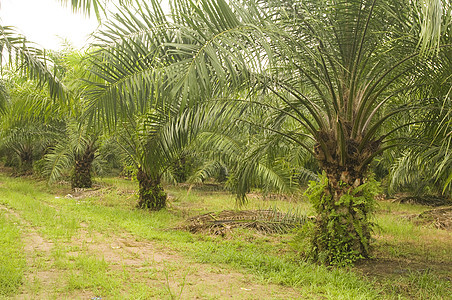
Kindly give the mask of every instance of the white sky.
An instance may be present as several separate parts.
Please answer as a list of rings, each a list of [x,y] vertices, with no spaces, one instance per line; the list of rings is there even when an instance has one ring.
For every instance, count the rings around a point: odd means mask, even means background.
[[[73,14],[70,7],[63,7],[59,1],[55,0],[0,0],[0,24],[4,26],[13,26],[29,40],[38,44],[44,48],[56,50],[61,47],[61,38],[67,38],[76,48],[80,48],[85,45],[89,34],[93,32],[97,27],[98,23],[96,18],[93,14],[90,18],[81,14]]]

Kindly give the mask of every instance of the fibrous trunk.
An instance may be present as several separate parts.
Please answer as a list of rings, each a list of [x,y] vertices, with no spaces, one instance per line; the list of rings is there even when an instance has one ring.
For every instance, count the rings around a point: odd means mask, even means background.
[[[76,157],[75,164],[71,180],[71,186],[74,190],[74,188],[91,188],[92,186],[91,170],[94,157],[95,150],[90,147],[88,147],[83,154]]]
[[[328,160],[324,154],[317,151],[319,163],[326,176],[322,189],[314,202],[314,206],[317,212],[313,235],[311,239],[313,248],[313,255],[316,260],[331,264],[347,264],[362,258],[367,258],[370,254],[370,242],[372,225],[370,219],[373,207],[376,188],[365,182],[367,166],[365,162],[371,152],[366,148],[363,152],[351,151],[349,146],[348,160],[340,162],[336,155],[330,156]]]
[[[314,232],[313,245],[317,253],[317,259],[328,263],[339,264],[355,261],[360,258],[369,258],[370,250],[371,224],[369,221],[369,214],[373,203],[372,199],[366,199],[366,195],[359,191],[359,188],[363,182],[364,174],[356,174],[350,177],[350,172],[346,169],[337,169],[335,170],[327,170],[326,175],[328,180],[323,192],[323,201],[317,208],[317,212],[316,223]]]
[[[26,173],[32,170],[33,164],[33,154],[31,149],[25,149],[27,150],[23,150],[19,155],[20,159],[20,171],[24,173]]]
[[[167,196],[160,181],[160,177],[154,178],[150,176],[140,169],[139,169],[137,174],[137,178],[139,183],[139,198],[138,207],[143,209],[158,210],[162,209],[166,206],[166,202]]]

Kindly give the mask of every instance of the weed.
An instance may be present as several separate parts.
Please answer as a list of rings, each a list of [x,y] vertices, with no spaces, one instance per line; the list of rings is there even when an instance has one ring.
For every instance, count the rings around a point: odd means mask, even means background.
[[[186,278],[188,274],[188,271],[186,272],[185,273],[180,284],[179,285],[179,293],[173,292],[173,290],[171,286],[169,277],[170,277],[168,269],[165,266],[164,271],[166,282],[166,283],[165,287],[169,294],[171,299],[173,300],[177,299],[181,299],[182,293],[186,284]]]

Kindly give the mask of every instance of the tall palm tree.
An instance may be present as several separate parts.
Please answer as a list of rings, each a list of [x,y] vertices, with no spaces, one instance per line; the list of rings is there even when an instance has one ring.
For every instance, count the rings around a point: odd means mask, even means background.
[[[395,145],[389,141],[397,128],[387,133],[382,131],[382,125],[398,113],[415,107],[396,105],[406,90],[418,88],[412,76],[428,71],[431,64],[418,58],[424,49],[418,47],[419,36],[425,37],[420,20],[429,23],[409,2],[371,1],[324,2],[276,1],[241,4],[234,2],[229,6],[226,2],[205,0],[187,5],[189,13],[181,14],[182,24],[175,24],[188,42],[174,45],[169,54],[192,57],[171,66],[172,81],[182,95],[198,96],[203,93],[208,94],[221,83],[230,88],[245,80],[256,90],[272,94],[281,101],[273,109],[296,120],[315,143],[312,152],[326,176],[325,189],[319,194],[313,195],[318,215],[312,240],[314,258],[331,263],[368,256],[371,230],[370,217],[372,199],[363,198],[369,163],[384,150]],[[302,146],[307,144],[298,136],[292,135],[287,138],[297,139]],[[450,5],[443,1],[442,6],[450,13]],[[443,51],[438,44],[434,49]]]

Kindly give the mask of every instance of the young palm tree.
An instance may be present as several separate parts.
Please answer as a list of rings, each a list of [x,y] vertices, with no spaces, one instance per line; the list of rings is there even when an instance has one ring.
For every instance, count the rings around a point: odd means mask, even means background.
[[[55,55],[54,60],[59,71],[62,81],[66,86],[66,101],[64,105],[60,103],[61,109],[60,119],[64,125],[60,135],[56,142],[45,157],[47,162],[46,167],[46,172],[49,176],[49,180],[53,181],[59,178],[69,170],[71,170],[71,186],[73,189],[78,188],[92,188],[92,166],[94,161],[97,156],[97,152],[101,144],[100,139],[102,132],[101,127],[98,125],[89,124],[87,120],[82,117],[86,109],[86,104],[83,98],[84,96],[85,85],[83,79],[85,75],[85,66],[82,62],[83,58],[83,54],[68,48],[67,51]]]
[[[139,200],[138,207],[154,210],[159,210],[166,207],[166,202],[167,196],[163,189],[162,182],[163,176],[169,172],[174,163],[187,155],[186,149],[195,141],[198,133],[204,126],[205,113],[204,109],[197,107],[180,113],[161,109],[153,109],[140,116],[136,116],[128,122],[122,122],[116,133],[118,142],[121,147],[126,154],[128,164],[134,166],[139,186]]]
[[[33,160],[41,158],[43,154],[55,139],[58,134],[59,123],[55,116],[59,114],[58,108],[54,104],[48,93],[43,90],[36,89],[36,83],[19,78],[14,73],[10,73],[7,86],[8,92],[8,100],[1,116],[1,134],[2,140],[1,145],[7,153],[14,153],[13,157],[17,157],[19,170],[20,172],[27,173],[31,171],[33,166]]]
[[[71,172],[71,186],[73,189],[80,188],[92,188],[92,166],[98,150],[100,146],[99,138],[100,134],[99,131],[94,130],[85,122],[73,118],[65,121],[65,127],[55,140],[55,144],[51,146],[49,151],[44,157],[46,161],[45,173],[49,178],[50,182],[62,178],[69,169]]]
[[[185,150],[195,139],[197,134],[203,126],[208,126],[207,116],[215,117],[216,110],[196,105],[185,106],[177,96],[172,95],[170,89],[162,76],[164,67],[182,58],[175,56],[165,57],[165,49],[161,48],[162,41],[169,42],[178,38],[175,32],[165,32],[157,27],[166,25],[169,21],[155,1],[151,6],[145,4],[134,7],[125,8],[114,15],[113,20],[104,24],[104,28],[97,33],[98,42],[88,60],[91,65],[92,82],[87,98],[90,103],[88,114],[92,120],[104,122],[117,136],[118,141],[128,158],[128,164],[135,167],[139,184],[139,207],[158,210],[166,206],[166,196],[161,184],[162,178],[177,161],[187,154]]]

